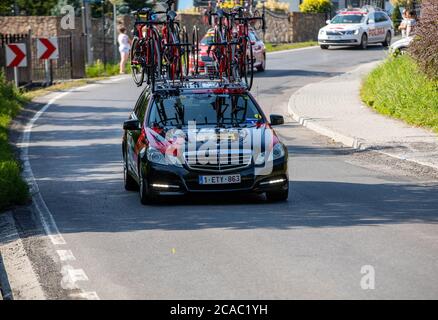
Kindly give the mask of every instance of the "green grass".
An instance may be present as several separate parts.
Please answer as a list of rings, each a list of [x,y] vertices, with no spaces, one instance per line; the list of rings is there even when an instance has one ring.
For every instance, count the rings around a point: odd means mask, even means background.
[[[106,66],[99,60],[98,60],[92,65],[90,65],[86,66],[86,77],[88,78],[105,77],[119,75],[119,71],[120,71],[118,63],[107,63]],[[126,71],[128,74],[130,71],[130,66],[131,65],[127,64]]]
[[[302,48],[306,47],[317,46],[319,42],[313,41],[307,41],[307,42],[287,43],[281,44],[277,44],[267,43],[265,44],[267,52],[272,52],[286,50]]]
[[[29,198],[28,186],[22,179],[20,173],[21,169],[18,162],[15,159],[8,141],[8,127],[13,117],[17,115],[23,105],[28,101],[12,84],[5,81],[3,74],[0,74],[0,212],[11,206],[18,204],[24,204]]]
[[[365,80],[361,89],[361,96],[363,101],[378,112],[385,115],[400,119],[412,125],[429,128],[438,133],[438,81],[429,80],[418,68],[413,59],[406,55],[395,58],[389,58],[386,62],[370,73]]]

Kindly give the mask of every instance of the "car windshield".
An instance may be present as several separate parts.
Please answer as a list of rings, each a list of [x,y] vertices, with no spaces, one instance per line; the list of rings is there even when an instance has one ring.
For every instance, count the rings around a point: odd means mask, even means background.
[[[167,97],[159,96],[155,98],[149,117],[148,126],[153,127],[167,128],[172,127],[183,127],[187,126],[189,121],[195,121],[197,125],[209,125],[223,127],[252,127],[264,122],[260,112],[250,97],[246,94],[188,94],[190,95],[169,96]]]
[[[365,15],[357,14],[351,14],[347,15],[338,15],[334,17],[331,21],[332,24],[358,24],[364,22],[365,18]]]
[[[202,39],[200,43],[202,44],[200,45],[211,45],[209,44],[214,43],[214,36],[210,35],[212,36],[208,36],[208,35],[206,36]]]

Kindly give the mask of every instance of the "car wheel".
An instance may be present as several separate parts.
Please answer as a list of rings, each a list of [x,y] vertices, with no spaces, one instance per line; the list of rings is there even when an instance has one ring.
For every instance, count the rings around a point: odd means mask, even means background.
[[[269,202],[282,202],[287,200],[288,198],[289,192],[288,188],[287,190],[283,190],[271,192],[266,192],[266,197]]]
[[[320,48],[324,50],[325,50],[329,49],[329,46],[327,45],[320,45]]]
[[[124,184],[125,190],[129,191],[133,191],[137,189],[138,187],[137,183],[131,175],[129,171],[127,155],[125,153],[124,160]]]
[[[140,167],[139,172],[139,188],[140,200],[143,205],[147,205],[153,203],[156,199],[151,195],[147,180],[143,175],[143,171]]]
[[[266,70],[266,55],[264,55],[263,60],[260,66],[256,67],[257,71],[262,72]]]
[[[360,44],[361,49],[366,50],[368,46],[368,37],[366,33],[365,32],[362,36],[361,41],[361,46]]]
[[[385,47],[389,47],[391,45],[392,35],[391,37],[391,33],[392,32],[388,31],[386,36],[385,39],[385,41],[381,44]]]

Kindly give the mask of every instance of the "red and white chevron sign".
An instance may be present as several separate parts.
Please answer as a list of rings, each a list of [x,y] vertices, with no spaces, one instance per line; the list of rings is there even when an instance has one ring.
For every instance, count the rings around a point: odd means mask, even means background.
[[[6,47],[6,66],[9,67],[27,67],[26,46],[26,44],[22,43],[17,43],[15,44],[7,44]]]
[[[54,37],[50,38],[41,38],[37,39],[37,55],[38,59],[45,60],[59,59],[58,41],[58,38]]]

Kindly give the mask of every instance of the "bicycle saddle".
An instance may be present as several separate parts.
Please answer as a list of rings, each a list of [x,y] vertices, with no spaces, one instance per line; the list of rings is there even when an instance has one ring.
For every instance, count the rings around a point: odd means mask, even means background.
[[[147,15],[153,10],[150,8],[144,7],[146,8],[143,8],[139,10],[138,11],[139,14],[142,15]]]
[[[175,20],[175,19],[177,15],[178,14],[174,11],[169,11],[168,13],[167,11],[167,15],[166,13],[168,19],[171,20]]]

